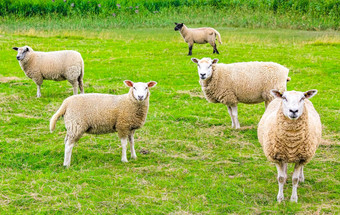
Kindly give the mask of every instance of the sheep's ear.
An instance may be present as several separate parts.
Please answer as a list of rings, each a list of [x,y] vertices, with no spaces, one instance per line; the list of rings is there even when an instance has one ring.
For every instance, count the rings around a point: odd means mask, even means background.
[[[282,94],[277,90],[274,89],[269,92],[275,97],[278,98],[282,98]]]
[[[197,64],[198,64],[199,60],[196,58],[191,58],[192,62],[193,62]]]
[[[220,59],[215,59],[217,58],[213,59],[212,64],[216,64],[219,60]]]
[[[176,25],[179,24],[175,22],[174,24]]]
[[[316,89],[312,89],[314,90],[311,90],[304,92],[304,95],[306,99],[310,99],[311,98],[315,95],[317,94],[317,90]]]
[[[157,83],[158,82],[152,81],[151,81],[147,83],[148,87],[150,88],[154,87]]]
[[[124,83],[127,87],[133,87],[134,82],[133,84],[133,82],[129,80],[125,80]]]
[[[18,47],[13,47],[13,50],[18,51]]]

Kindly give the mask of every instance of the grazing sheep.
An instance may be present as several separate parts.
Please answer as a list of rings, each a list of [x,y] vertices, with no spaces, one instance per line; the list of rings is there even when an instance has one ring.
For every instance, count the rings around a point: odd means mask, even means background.
[[[219,54],[219,53],[216,46],[216,36],[220,44],[222,44],[221,37],[219,33],[219,32],[212,28],[204,27],[206,28],[188,28],[182,23],[175,23],[176,27],[173,29],[176,31],[180,31],[180,33],[184,39],[186,43],[188,43],[189,47],[189,51],[188,56],[192,55],[192,50],[194,42],[195,43],[200,44],[204,44],[209,43],[213,48],[213,54],[215,53]]]
[[[282,92],[286,90],[286,82],[290,80],[288,76],[289,70],[283,66],[272,62],[248,62],[228,64],[217,64],[218,59],[211,60],[210,58],[204,58],[200,60],[195,58],[190,59],[198,65],[199,81],[206,99],[210,102],[215,103],[222,103],[227,105],[229,114],[231,117],[232,123],[232,127],[238,129],[240,126],[237,115],[237,104],[240,103],[250,104],[259,103],[265,101],[265,108],[273,98],[270,93],[270,89],[278,89]]]
[[[269,161],[274,162],[277,168],[278,173],[279,193],[278,191],[277,202],[284,200],[283,189],[284,184],[287,178],[287,163],[295,163],[294,172],[292,178],[293,189],[290,201],[297,202],[297,192],[298,182],[304,182],[303,166],[307,164],[312,158],[321,140],[321,136],[322,130],[320,118],[309,99],[317,93],[317,90],[311,90],[304,92],[289,91],[281,93],[277,90],[271,90],[272,94],[276,97],[269,105],[261,119],[258,126],[258,138],[263,148],[265,154]]]
[[[56,122],[60,116],[64,116],[65,125],[67,132],[65,139],[65,149],[64,166],[70,166],[72,150],[73,146],[81,137],[85,133],[96,134],[100,134],[117,132],[122,144],[122,162],[128,162],[126,155],[127,139],[129,139],[131,150],[131,158],[135,159],[137,158],[134,147],[134,134],[135,130],[140,128],[144,125],[147,115],[149,104],[149,97],[150,95],[149,88],[154,87],[157,83],[153,81],[146,83],[134,83],[131,81],[126,80],[124,82],[126,86],[130,87],[129,93],[122,95],[96,94],[91,94],[75,95],[65,99],[58,111],[51,117],[50,126],[51,133],[55,128]]]
[[[68,80],[72,84],[73,88],[73,93],[77,95],[77,85],[79,85],[80,93],[84,93],[83,85],[84,67],[84,62],[79,52],[67,50],[62,51],[46,52],[35,52],[32,48],[28,46],[18,48],[16,47],[12,48],[18,52],[16,59],[17,58],[21,67],[25,74],[35,82],[37,86],[37,98],[41,97],[41,93],[40,91],[43,80],[53,80],[57,81]]]

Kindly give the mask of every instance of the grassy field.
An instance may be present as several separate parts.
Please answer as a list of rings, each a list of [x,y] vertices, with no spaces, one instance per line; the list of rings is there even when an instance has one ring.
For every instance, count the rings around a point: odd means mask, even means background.
[[[264,111],[264,104],[250,105],[239,104],[240,131],[231,129],[231,121],[225,105],[208,103],[204,98],[199,85],[196,65],[191,62],[187,54],[187,46],[171,24],[165,28],[141,29],[108,29],[97,31],[88,30],[29,28],[20,24],[14,27],[1,25],[0,30],[0,171],[0,214],[45,213],[79,213],[151,214],[288,213],[323,213],[340,214],[340,134],[339,118],[340,103],[339,99],[340,81],[339,63],[340,57],[340,33],[335,31],[324,31],[314,32],[291,30],[273,30],[217,27],[222,36],[223,45],[218,46],[221,55],[212,55],[212,48],[208,45],[195,45],[193,51],[193,57],[217,57],[223,63],[250,61],[273,61],[290,68],[291,81],[287,89],[303,91],[316,88],[320,92],[311,100],[319,113],[323,124],[323,141],[314,158],[305,168],[306,181],[298,187],[299,203],[290,203],[292,166],[289,166],[289,178],[284,190],[286,201],[280,204],[276,202],[277,189],[276,168],[266,160],[256,135],[257,125]],[[138,159],[125,164],[120,161],[121,151],[120,142],[116,134],[100,135],[84,135],[74,149],[70,169],[65,169],[62,165],[63,161],[65,128],[62,120],[58,121],[55,133],[49,133],[49,121],[64,99],[73,94],[71,86],[68,82],[45,81],[42,87],[42,98],[36,99],[36,87],[33,81],[25,77],[15,57],[17,53],[10,48],[29,44],[34,50],[45,51],[72,49],[81,52],[85,62],[85,92],[122,94],[128,91],[122,80],[143,81],[157,80],[158,85],[151,90],[150,107],[147,121],[144,127],[136,132],[136,147]]]

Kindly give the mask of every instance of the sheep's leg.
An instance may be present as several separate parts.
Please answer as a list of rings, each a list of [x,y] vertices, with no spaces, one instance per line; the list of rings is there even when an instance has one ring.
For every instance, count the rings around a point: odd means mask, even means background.
[[[266,110],[270,102],[271,101],[265,101],[265,110]]]
[[[237,105],[233,106],[231,106],[232,118],[233,116],[234,121],[235,129],[239,129],[240,127],[239,121],[238,120],[238,116]]]
[[[236,127],[235,126],[234,119],[232,114],[232,110],[230,106],[226,106],[228,107],[228,112],[231,118],[232,124],[232,128]]]
[[[128,162],[126,153],[127,147],[127,138],[121,138],[122,150],[122,156],[121,161],[124,162]]]
[[[301,171],[301,168],[304,166],[298,163],[296,163],[295,166],[292,178],[292,185],[293,183],[292,193],[290,201],[295,202],[297,202],[298,198],[297,193],[297,189],[300,175]]]
[[[137,159],[137,158],[134,146],[134,132],[130,133],[132,134],[128,134],[130,135],[128,136],[130,144],[131,156],[132,159]]]
[[[219,53],[217,49],[216,45],[215,43],[213,47],[214,49],[214,53],[220,54]]]
[[[304,182],[304,175],[303,171],[303,167],[302,165],[300,174],[299,178],[299,182]]]
[[[83,80],[80,76],[78,79],[78,82],[81,95],[82,94],[84,94]]]
[[[41,96],[41,85],[38,85],[37,83],[37,98],[40,98]]]
[[[277,197],[277,201],[280,202],[284,200],[284,197],[283,190],[285,182],[286,182],[287,176],[286,172],[287,164],[283,163],[278,163],[280,164],[276,164],[277,169],[278,173],[278,177],[277,178],[279,186],[279,189]]]
[[[69,167],[71,162],[72,149],[73,149],[75,141],[73,141],[75,140],[69,137],[66,137],[65,140],[65,150],[64,159],[64,163],[63,165],[67,167]]]
[[[188,43],[189,47],[189,51],[188,55],[191,56],[192,54],[193,43]]]
[[[72,83],[73,90],[73,94],[76,95],[78,94],[78,88],[77,90],[78,82],[76,81],[70,81],[71,85]]]
[[[41,86],[43,82],[43,78],[38,76],[39,77],[34,77],[32,80],[36,83],[37,87],[37,98],[40,98],[41,96]]]

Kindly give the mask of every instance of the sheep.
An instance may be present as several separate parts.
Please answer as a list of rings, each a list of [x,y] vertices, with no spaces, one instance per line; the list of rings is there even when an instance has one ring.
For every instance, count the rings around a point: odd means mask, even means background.
[[[232,121],[232,127],[236,129],[241,128],[238,120],[237,105],[239,103],[251,104],[265,102],[265,108],[268,104],[273,98],[270,93],[270,90],[275,88],[280,90],[282,92],[286,90],[286,82],[290,80],[288,76],[289,70],[283,66],[272,62],[248,62],[228,64],[217,64],[218,59],[211,60],[210,58],[204,58],[200,60],[195,58],[190,59],[198,65],[198,72],[200,79],[200,84],[205,97],[209,102],[216,103],[221,103],[227,105],[229,114]]]
[[[134,147],[134,134],[135,130],[140,128],[144,125],[147,115],[149,104],[150,88],[154,87],[157,83],[153,81],[146,83],[134,83],[128,80],[123,81],[130,89],[128,93],[123,95],[97,94],[88,94],[74,95],[65,99],[58,111],[53,116],[50,121],[50,131],[53,132],[57,121],[60,116],[64,116],[65,125],[67,132],[65,139],[65,147],[64,166],[69,167],[71,162],[72,149],[74,145],[81,137],[84,133],[95,134],[113,133],[117,131],[122,145],[122,162],[128,162],[126,154],[127,144],[127,139],[129,140],[131,149],[131,158],[136,159],[137,158]]]
[[[19,64],[27,77],[31,79],[36,83],[37,87],[37,98],[41,97],[41,86],[44,80],[53,80],[57,81],[68,80],[72,84],[73,88],[73,93],[77,95],[77,85],[79,85],[80,92],[84,93],[83,85],[84,67],[84,63],[80,53],[73,51],[69,50],[49,52],[38,52],[34,51],[31,47],[27,46],[19,47],[14,47],[12,48],[18,52],[16,59],[19,61]]]
[[[264,153],[268,160],[275,163],[278,173],[278,178],[279,190],[276,201],[280,202],[284,200],[283,189],[284,184],[287,178],[287,163],[295,163],[295,166],[292,178],[293,185],[291,199],[292,202],[298,202],[297,189],[299,181],[304,182],[303,168],[313,157],[317,148],[320,143],[321,139],[322,128],[320,118],[312,103],[308,99],[312,98],[317,92],[317,90],[310,90],[305,92],[287,91],[282,93],[277,90],[270,90],[275,98],[269,105],[262,117],[259,123],[257,132],[259,141],[263,148]]]
[[[192,55],[192,50],[194,42],[195,43],[200,44],[204,44],[209,43],[213,48],[213,54],[215,53],[219,54],[218,50],[217,49],[215,40],[217,36],[217,38],[220,44],[222,44],[221,37],[219,32],[212,28],[207,27],[201,28],[188,28],[182,23],[175,23],[176,27],[173,29],[176,31],[180,31],[180,33],[189,47],[189,51],[188,56]]]

